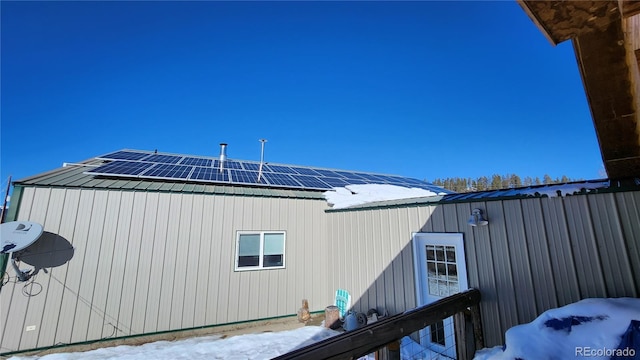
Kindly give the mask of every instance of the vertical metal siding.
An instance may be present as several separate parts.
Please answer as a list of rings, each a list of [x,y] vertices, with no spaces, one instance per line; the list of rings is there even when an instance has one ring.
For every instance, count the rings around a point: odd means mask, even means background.
[[[468,273],[478,271],[478,283],[477,285],[481,292],[482,300],[480,307],[482,314],[491,314],[491,320],[483,323],[485,335],[485,341],[489,344],[496,343],[499,338],[503,315],[500,310],[499,305],[498,287],[499,285],[495,272],[494,265],[496,258],[494,251],[497,245],[492,244],[490,233],[491,226],[473,227],[473,240],[465,239],[465,245],[473,241],[475,254],[467,252],[466,257],[474,256],[478,267],[475,269],[467,268]],[[494,221],[498,221],[498,213],[489,211],[488,212],[486,203],[474,203],[471,208],[480,208],[486,210],[486,216],[491,220],[490,225]]]
[[[640,291],[640,192],[619,193],[615,194],[616,198],[616,202],[626,240],[626,250],[629,256],[629,260],[633,268],[632,274],[633,274],[636,291]],[[640,23],[640,16],[636,16],[639,25]],[[640,41],[640,36],[638,37]]]
[[[589,202],[597,239],[600,256],[607,288],[607,295],[611,297],[630,296],[637,297],[638,293],[634,283],[633,274],[625,242],[625,238],[621,224],[614,194],[604,194],[600,196],[589,197]]]
[[[320,200],[109,190],[26,187],[23,191],[18,219],[42,223],[46,231],[68,240],[75,250],[70,261],[60,266],[41,270],[33,280],[43,288],[39,294],[27,298],[22,292],[23,283],[8,282],[0,294],[0,353],[66,343],[294,314],[304,298],[308,299],[313,310],[323,309],[333,297],[325,292],[328,280],[320,283],[323,288],[317,289],[316,279],[329,264],[327,245],[326,203]],[[237,230],[281,230],[286,232],[286,269],[234,272]],[[25,332],[25,326],[36,326],[36,330]]]
[[[158,208],[155,212],[155,223],[153,230],[152,248],[147,250],[152,260],[150,265],[149,276],[149,285],[147,291],[147,297],[143,333],[159,331],[159,321],[161,314],[159,314],[161,293],[163,282],[163,270],[165,263],[167,239],[167,226],[169,218],[170,195],[158,193],[154,193],[150,195],[150,201]]]
[[[489,229],[491,246],[493,271],[496,283],[497,303],[500,315],[500,329],[509,328],[518,324],[517,307],[516,303],[515,286],[511,265],[513,261],[510,257],[510,248],[513,247],[512,240],[507,238],[505,211],[503,207],[504,201],[486,203],[486,210],[487,214],[499,214],[503,216],[494,216],[491,222],[492,226]],[[508,259],[508,261],[501,261],[504,259]]]
[[[544,225],[546,232],[554,279],[555,277],[555,292],[561,304],[567,304],[579,300],[579,291],[574,261],[572,250],[568,240],[569,238],[566,216],[564,212],[563,198],[553,197],[555,198],[546,198],[542,200],[543,217]]]
[[[396,313],[416,306],[411,235],[414,231],[464,233],[469,285],[480,289],[483,297],[481,305],[487,346],[500,344],[508,327],[518,322],[525,322],[543,311],[591,296],[637,296],[640,291],[640,192],[580,195],[558,198],[544,198],[417,206],[324,213],[325,202],[315,200],[122,191],[24,188],[17,219],[44,223],[45,230],[68,240],[75,250],[73,258],[64,265],[39,272],[34,281],[43,287],[38,296],[24,296],[21,283],[7,283],[0,294],[0,347],[3,352],[62,343],[291,314],[299,308],[301,298],[308,298],[314,311],[331,304],[337,287],[351,291],[354,307],[361,311],[377,307]],[[237,230],[286,230],[286,270],[234,272],[235,243]],[[472,208],[485,209],[490,225],[473,228],[465,224]],[[24,330],[34,324],[36,331]]]
[[[580,294],[581,298],[594,297],[606,297],[607,293],[603,274],[604,274],[601,262],[599,256],[599,252],[594,231],[594,226],[589,215],[589,205],[586,197],[567,197],[564,202],[569,233],[569,238],[574,256]]]
[[[515,299],[517,308],[517,323],[530,322],[537,316],[537,308],[535,300],[535,293],[533,283],[533,275],[531,270],[529,250],[527,246],[523,212],[520,201],[514,200],[502,202],[505,216],[506,234],[506,240],[508,244],[509,250],[508,256],[510,260],[511,271],[513,275],[514,291],[513,295]]]
[[[411,233],[415,231],[430,232],[458,232],[464,234],[469,286],[480,288],[482,295],[481,307],[486,344],[490,346],[502,344],[505,330],[519,323],[528,322],[546,310],[593,296],[637,296],[640,282],[640,192],[632,192],[450,204],[416,206],[336,212],[328,214],[332,250],[337,254],[361,251],[357,256],[345,257],[340,255],[329,269],[330,289],[344,287],[354,296],[354,305],[360,312],[372,307],[386,307],[391,313],[403,311],[415,306],[415,289],[411,250]],[[473,208],[484,209],[489,220],[489,226],[469,227],[466,222]],[[357,265],[368,269],[356,271],[352,264],[357,257]]]

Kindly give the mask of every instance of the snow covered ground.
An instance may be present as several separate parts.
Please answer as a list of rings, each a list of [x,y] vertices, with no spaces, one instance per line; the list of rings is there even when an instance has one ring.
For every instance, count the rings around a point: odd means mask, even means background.
[[[175,341],[160,341],[137,346],[121,346],[105,348],[84,352],[51,354],[40,357],[12,357],[11,360],[41,359],[46,360],[73,360],[77,359],[88,360],[134,360],[143,359],[166,360],[177,360],[184,359],[195,360],[204,359],[247,360],[269,359],[338,334],[339,332],[317,326],[306,326],[294,330],[253,334],[240,335],[222,339],[220,336],[207,336]]]
[[[611,299],[587,299],[562,307],[546,311],[530,323],[516,326],[508,330],[505,335],[506,345],[477,351],[475,360],[552,359],[573,359],[582,357],[596,359],[640,359],[640,298],[613,298]],[[629,340],[636,345],[628,345]],[[611,356],[622,355],[618,358]]]
[[[588,299],[559,308],[546,311],[531,323],[513,327],[506,332],[506,345],[481,350],[476,353],[475,360],[534,359],[573,359],[583,357],[598,359],[640,359],[640,299],[632,298]],[[46,360],[112,360],[155,359],[159,360],[188,359],[194,360],[203,359],[253,360],[272,358],[296,349],[339,334],[335,331],[316,326],[306,326],[294,330],[241,335],[225,338],[218,336],[208,336],[170,342],[162,341],[136,346],[121,346],[99,349],[86,352],[50,354],[39,357],[12,357],[11,360],[41,359]],[[402,339],[401,353],[402,359],[446,359],[406,337]],[[373,359],[372,355],[361,359]],[[621,357],[616,357],[619,350]]]

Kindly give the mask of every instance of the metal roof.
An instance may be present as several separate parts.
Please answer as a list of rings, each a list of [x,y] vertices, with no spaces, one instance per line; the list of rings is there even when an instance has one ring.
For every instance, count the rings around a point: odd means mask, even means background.
[[[324,200],[323,191],[296,190],[271,188],[248,187],[212,184],[202,184],[163,180],[156,181],[145,179],[99,177],[85,173],[88,169],[102,164],[103,160],[95,159],[90,159],[79,163],[66,165],[51,171],[14,181],[15,186],[36,186],[82,188],[118,190],[133,190],[170,192],[215,194],[269,197],[302,198]]]
[[[209,181],[176,177],[159,177],[119,173],[100,172],[101,168],[121,161],[119,155],[135,155],[139,158],[163,158],[158,161],[164,165],[164,160],[174,163],[176,158],[180,164],[185,160],[204,160],[214,164],[217,158],[127,149],[89,159],[79,163],[65,164],[60,168],[13,182],[18,186],[37,186],[132,190],[191,193],[209,193],[235,195],[297,198],[324,199],[323,193],[333,187],[306,186],[303,181],[297,186],[288,186],[284,184]],[[333,173],[342,185],[333,185],[338,187],[350,184],[383,183],[402,186],[422,188],[443,193],[451,193],[450,191],[421,180],[392,175],[292,165],[268,162],[263,164],[277,175],[286,169],[306,178],[316,176],[322,179],[331,179]],[[140,163],[155,165],[154,161],[148,162],[138,159]],[[239,160],[226,159],[225,161],[243,163]],[[135,159],[125,158],[129,161],[136,163]],[[310,175],[310,171],[316,171],[316,175]],[[255,162],[244,162],[255,166]],[[325,185],[332,183],[327,180]]]
[[[161,180],[196,183],[211,183],[221,185],[234,185],[260,187],[324,191],[349,185],[364,184],[387,184],[410,188],[419,188],[438,193],[452,193],[447,190],[422,180],[396,175],[285,164],[279,164],[271,162],[259,162],[226,158],[222,161],[222,156],[218,158],[129,149],[125,149],[96,157],[105,161],[101,166],[88,168],[86,174],[114,178],[147,179],[154,181]]]
[[[624,181],[604,180],[595,180],[572,182],[559,184],[541,185],[516,188],[450,194],[442,196],[434,196],[382,201],[374,202],[336,209],[327,209],[328,212],[363,210],[378,208],[407,207],[424,205],[454,203],[463,203],[515,199],[570,196],[577,195],[624,191],[640,191],[640,178],[635,178]]]

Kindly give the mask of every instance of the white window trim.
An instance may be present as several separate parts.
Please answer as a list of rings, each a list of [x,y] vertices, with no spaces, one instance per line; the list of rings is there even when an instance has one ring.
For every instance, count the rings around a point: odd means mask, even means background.
[[[249,231],[237,231],[236,237],[235,266],[235,271],[244,271],[267,270],[282,269],[286,267],[286,231],[280,230]],[[239,253],[240,249],[239,244],[241,235],[260,235],[260,247],[259,264],[258,266],[244,267],[238,267],[239,257]],[[263,267],[264,251],[264,234],[283,234],[283,264],[280,266]]]

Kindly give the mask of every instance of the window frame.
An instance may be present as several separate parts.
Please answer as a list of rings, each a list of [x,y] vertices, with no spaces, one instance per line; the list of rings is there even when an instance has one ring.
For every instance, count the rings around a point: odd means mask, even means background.
[[[286,269],[286,231],[282,230],[262,230],[258,231],[244,230],[239,230],[236,232],[235,263],[234,271],[246,271],[267,270]],[[259,235],[260,242],[259,261],[257,266],[239,266],[240,256],[240,241],[241,235]],[[269,234],[275,234],[282,235],[282,265],[278,266],[264,266],[265,254],[265,235]]]

